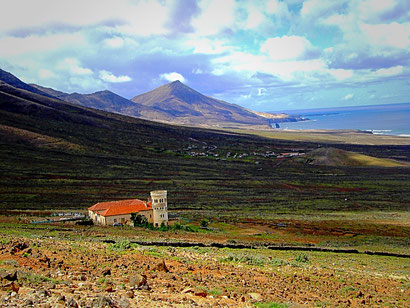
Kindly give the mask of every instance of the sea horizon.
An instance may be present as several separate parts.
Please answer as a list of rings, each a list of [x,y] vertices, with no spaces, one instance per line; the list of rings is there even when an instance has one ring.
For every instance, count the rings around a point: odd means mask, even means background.
[[[306,119],[305,121],[291,122],[285,122],[279,123],[281,129],[301,130],[314,129],[327,129],[331,130],[338,129],[345,129],[360,130],[382,135],[390,135],[410,137],[410,103],[400,103],[396,104],[370,105],[327,108],[304,109],[296,110],[288,110],[280,111],[295,116],[299,116]]]

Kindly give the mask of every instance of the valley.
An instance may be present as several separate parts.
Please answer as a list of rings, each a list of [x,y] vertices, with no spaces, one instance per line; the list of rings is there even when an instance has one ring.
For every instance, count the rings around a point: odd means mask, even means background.
[[[0,86],[0,231],[2,237],[0,249],[0,269],[1,275],[0,306],[36,305],[100,307],[201,306],[274,307],[315,306],[370,306],[385,305],[405,307],[408,302],[409,260],[408,256],[409,234],[409,138],[378,136],[360,132],[294,133],[278,131],[210,129],[159,123],[85,107],[4,82]],[[156,230],[128,227],[79,226],[69,222],[37,224],[31,222],[46,219],[50,214],[73,210],[81,212],[96,202],[146,197],[151,190],[168,190],[169,212],[174,224],[182,224],[183,229]],[[289,247],[289,250],[272,250],[268,246]],[[332,249],[354,250],[358,252],[331,252]],[[200,228],[202,219],[210,222],[207,228]],[[180,243],[181,247],[166,246],[160,243]],[[364,252],[380,252],[386,255],[373,255]]]

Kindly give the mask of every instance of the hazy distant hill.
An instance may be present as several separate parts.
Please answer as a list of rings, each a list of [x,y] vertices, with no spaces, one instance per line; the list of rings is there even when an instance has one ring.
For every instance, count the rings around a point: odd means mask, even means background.
[[[74,93],[70,94],[33,84],[32,86],[41,91],[65,101],[89,107],[155,121],[177,124],[182,124],[196,126],[214,126],[257,125],[266,127],[269,123],[269,118],[257,114],[240,106],[215,99],[204,95],[190,88],[179,81],[176,81],[171,83],[164,85],[151,91],[137,96],[129,100],[109,91],[101,91],[90,94],[82,94]]]
[[[166,117],[166,115],[162,115],[160,111],[152,110],[148,107],[131,101],[120,96],[108,90],[100,91],[90,94],[86,94],[72,93],[70,94],[43,87],[38,85],[32,84],[32,86],[50,95],[58,98],[64,101],[87,107],[93,108],[110,112],[118,113],[135,117],[144,118],[143,114],[149,114],[155,117],[159,114],[160,117]]]
[[[164,85],[146,93],[133,97],[131,101],[162,111],[172,118],[173,123],[192,125],[213,125],[222,126],[232,124],[267,125],[269,120],[252,112],[242,107],[209,97],[202,94],[185,85],[179,81],[174,82]]]

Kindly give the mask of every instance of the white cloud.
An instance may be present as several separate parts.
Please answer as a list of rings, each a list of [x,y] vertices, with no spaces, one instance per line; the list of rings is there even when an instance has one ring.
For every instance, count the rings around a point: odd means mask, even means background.
[[[327,14],[328,14],[333,11],[333,8],[341,4],[345,1],[323,0],[308,0],[303,2],[303,5],[300,13],[303,18],[307,18],[322,17]]]
[[[101,80],[96,79],[91,76],[75,76],[68,78],[69,83],[68,88],[75,90],[73,91],[78,91],[78,87],[79,88],[83,89],[81,90],[87,92],[100,90],[103,88],[103,84]]]
[[[194,69],[192,71],[193,74],[203,74],[204,73],[202,69],[198,68]]]
[[[378,25],[362,24],[360,27],[363,33],[363,36],[366,37],[371,44],[384,47],[406,48],[410,48],[410,23],[401,24],[394,22],[390,24],[376,24]]]
[[[342,98],[344,99],[342,100],[351,100],[354,96],[354,94],[350,94],[352,93],[348,94]]]
[[[364,21],[370,22],[374,21],[378,19],[380,15],[393,8],[397,3],[397,1],[393,0],[366,0],[362,1],[357,1],[356,6],[357,4],[357,10],[359,14],[360,19]]]
[[[338,80],[340,81],[353,77],[353,75],[354,75],[352,70],[338,69],[331,69],[327,71]]]
[[[165,26],[173,6],[167,4],[167,2],[161,1],[143,0],[137,2],[133,5],[124,4],[120,12],[115,7],[116,16],[118,16],[125,21],[125,24],[117,27],[120,32],[132,35],[146,36],[155,35],[160,35],[169,33],[169,29]],[[116,1],[112,3],[116,6]]]
[[[395,66],[395,67],[379,69],[380,70],[375,71],[375,75],[381,77],[385,77],[398,75],[402,73],[403,71],[403,66]]]
[[[49,79],[54,78],[57,76],[53,72],[47,69],[39,69],[38,74],[38,76],[42,79]]]
[[[277,0],[272,0],[268,2],[267,1],[266,8],[266,12],[269,14],[274,14],[279,12],[280,10],[280,5]]]
[[[252,8],[249,12],[245,27],[247,29],[253,29],[257,27],[263,22],[265,18],[263,14],[257,9],[256,8]]]
[[[201,35],[206,36],[214,35],[227,28],[229,28],[234,24],[235,20],[234,16],[235,6],[235,0],[226,0],[222,1],[218,0],[205,0],[198,3],[202,11],[200,15],[192,21],[192,24],[196,30],[197,34]]]
[[[121,37],[115,36],[117,37],[114,37],[107,39],[104,40],[104,43],[107,47],[112,48],[120,48],[124,45],[124,41]]]
[[[221,75],[231,71],[241,72],[241,74],[245,74],[249,77],[258,72],[276,76],[285,81],[295,80],[295,79],[300,81],[310,73],[315,74],[318,72],[323,73],[327,70],[326,66],[323,60],[319,59],[299,61],[294,60],[282,61],[273,61],[270,57],[263,55],[255,55],[243,52],[233,52],[230,54],[213,60],[214,68],[212,73],[216,75]]]
[[[307,51],[313,48],[309,41],[305,37],[297,36],[284,36],[282,37],[275,37],[267,39],[260,47],[261,52],[267,53],[272,60],[286,60],[297,59],[303,57]]]
[[[160,78],[166,80],[170,82],[176,81],[178,80],[184,83],[186,82],[186,79],[180,74],[176,72],[172,72],[170,73],[165,73],[160,75]]]
[[[154,34],[164,34],[169,32],[165,25],[173,5],[167,5],[167,3],[159,0],[144,0],[136,1],[120,0],[114,1],[108,0],[90,1],[76,0],[66,1],[44,0],[29,1],[25,0],[12,0],[7,5],[7,9],[0,10],[0,29],[6,32],[15,29],[20,29],[23,24],[25,28],[34,29],[37,27],[46,27],[52,24],[59,24],[84,27],[101,23],[108,22],[122,24],[118,26],[119,31],[144,36],[148,36]]]
[[[274,17],[285,18],[289,18],[290,16],[289,10],[288,8],[288,4],[292,4],[288,1],[269,0],[265,4],[266,6],[263,10],[268,14],[272,14],[276,16]]]
[[[199,38],[193,38],[188,40],[183,44],[188,48],[194,48],[193,52],[195,53],[210,54],[217,54],[222,53],[228,50],[230,48],[223,41],[214,39],[203,38],[197,39]]]
[[[117,83],[127,82],[132,80],[132,78],[126,75],[116,76],[110,72],[105,70],[101,70],[99,73],[100,78],[106,82]]]
[[[43,53],[64,48],[71,48],[75,46],[79,48],[86,48],[86,42],[82,34],[78,32],[69,34],[63,33],[55,34],[47,36],[42,36],[34,35],[26,37],[20,37],[0,36],[0,56],[6,57],[23,55],[37,53]]]
[[[74,58],[66,58],[60,62],[57,67],[60,69],[65,70],[69,72],[74,75],[89,75],[93,74],[92,70],[91,69],[82,67],[78,59]]]

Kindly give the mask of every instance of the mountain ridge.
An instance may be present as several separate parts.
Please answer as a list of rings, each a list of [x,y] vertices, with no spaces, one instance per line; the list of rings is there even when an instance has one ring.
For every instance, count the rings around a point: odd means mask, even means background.
[[[275,115],[256,112],[234,104],[207,96],[191,88],[179,81],[174,81],[156,88],[148,92],[135,96],[130,100],[108,90],[102,90],[90,94],[68,93],[34,84],[26,84],[10,73],[0,70],[0,80],[22,89],[41,95],[59,99],[74,104],[148,120],[165,123],[198,127],[233,128],[241,128],[245,126],[264,129],[269,128],[271,123],[287,121],[297,119],[286,115]]]
[[[38,94],[47,96],[51,96],[50,95],[26,83],[25,83],[18,78],[12,74],[8,72],[1,69],[0,70],[0,81],[2,81],[14,87],[32,92]]]

